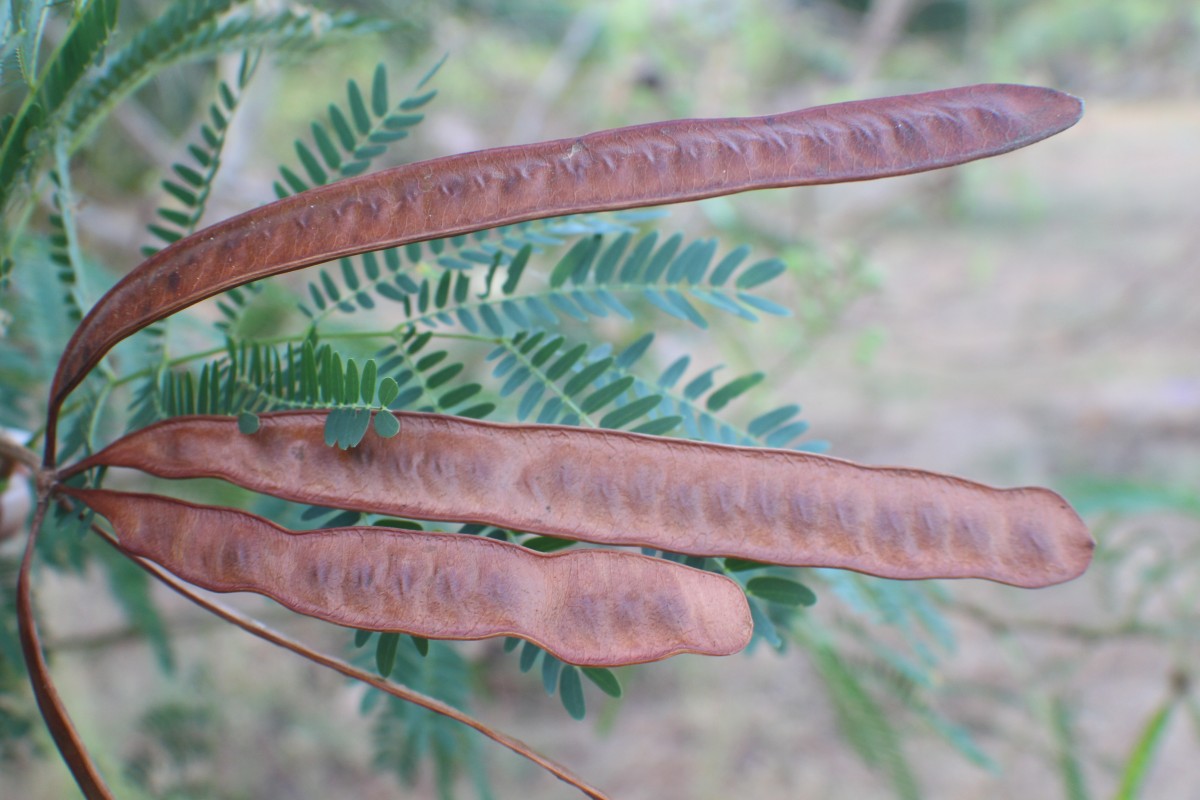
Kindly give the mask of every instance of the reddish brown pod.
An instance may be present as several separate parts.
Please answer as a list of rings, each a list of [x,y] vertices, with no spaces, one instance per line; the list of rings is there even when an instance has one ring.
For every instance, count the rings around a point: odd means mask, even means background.
[[[756,189],[865,180],[942,168],[1024,147],[1071,126],[1080,118],[1082,103],[1069,95],[1039,87],[993,84],[837,104],[763,117],[669,121],[605,131],[574,138],[456,155],[359,176],[301,193],[218,223],[168,246],[134,269],[94,306],[77,329],[61,359],[50,396],[50,437],[62,400],[112,346],[135,331],[203,299],[248,282],[344,256],[540,218],[675,203]]]
[[[736,583],[720,575],[637,554],[593,549],[544,555],[508,542],[462,534],[420,532],[363,526],[306,532],[289,531],[258,516],[230,509],[192,504],[157,496],[98,490],[69,490],[70,494],[110,521],[124,551],[149,559],[196,586],[219,592],[249,591],[265,595],[300,613],[354,628],[405,633],[433,639],[476,639],[512,635],[535,643],[565,662],[583,666],[617,666],[658,660],[682,653],[727,655],[741,650],[748,642],[753,628],[746,599]]]
[[[491,423],[443,415],[402,413],[400,434],[388,440],[371,434],[348,452],[323,444],[325,412],[264,413],[258,433],[241,435],[233,418],[180,416],[124,437],[76,467],[123,466],[170,478],[217,477],[259,492],[296,501],[420,519],[470,521],[611,545],[641,545],[691,555],[732,556],[781,565],[844,568],[891,578],[983,578],[1025,587],[1045,586],[1075,578],[1090,562],[1094,543],[1081,519],[1059,495],[1041,488],[997,489],[950,476],[912,469],[873,467],[797,451],[727,446],[616,431],[574,427]]]

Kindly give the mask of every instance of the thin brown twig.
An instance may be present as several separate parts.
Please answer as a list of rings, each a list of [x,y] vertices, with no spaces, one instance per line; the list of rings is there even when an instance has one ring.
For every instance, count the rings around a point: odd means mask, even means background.
[[[37,538],[50,502],[48,495],[44,494],[39,498],[18,577],[17,596],[17,609],[19,636],[32,688],[40,711],[62,756],[87,800],[113,800],[113,796],[105,784],[72,723],[54,684],[42,651],[33,612],[31,585],[31,569]]]
[[[4,432],[0,430],[0,465],[5,461],[26,466],[33,472],[37,472],[41,464],[41,459],[35,452],[23,446]],[[4,471],[0,466],[0,475]]]
[[[93,530],[112,546],[169,588],[213,614],[255,636],[350,678],[367,684],[400,699],[464,724],[505,747],[535,763],[559,779],[578,789],[593,800],[610,800],[607,795],[589,785],[561,765],[539,754],[524,742],[495,730],[482,722],[441,701],[362,670],[345,661],[316,651],[223,604],[201,596],[178,578],[153,563],[136,557],[122,549],[115,537],[94,525]]]

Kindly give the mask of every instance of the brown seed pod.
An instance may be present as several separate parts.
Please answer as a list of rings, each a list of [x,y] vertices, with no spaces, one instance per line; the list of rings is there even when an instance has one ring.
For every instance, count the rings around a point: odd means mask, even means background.
[[[196,505],[153,495],[74,489],[65,491],[109,520],[124,550],[152,561],[194,585],[217,592],[249,591],[263,594],[300,613],[354,628],[407,633],[433,639],[475,639],[513,635],[535,643],[565,662],[585,666],[615,666],[659,660],[680,653],[727,655],[741,650],[750,639],[752,624],[746,599],[736,583],[720,575],[637,554],[595,549],[543,554],[509,543],[471,535],[407,531],[363,526],[304,532],[286,530],[256,515],[225,508]]]
[[[1083,109],[1078,99],[1047,88],[996,84],[845,103],[762,117],[659,122],[554,141],[456,155],[342,180],[255,209],[199,231],[159,251],[128,274],[94,306],[76,330],[63,355],[51,391],[48,444],[52,444],[58,409],[65,397],[112,346],[137,330],[207,297],[251,281],[349,255],[545,217],[682,202],[755,189],[856,181],[930,170],[1002,153],[1039,141],[1076,123]]]
[[[560,426],[501,424],[433,414],[401,413],[401,433],[389,440],[370,434],[347,452],[323,444],[324,411],[263,413],[259,432],[242,436],[231,417],[179,417],[129,434],[65,473],[102,465],[130,467],[169,478],[216,477],[262,493],[300,502],[422,519],[470,521],[611,545],[640,545],[684,554],[736,557],[774,564],[844,568],[889,578],[981,578],[1032,588],[1070,580],[1087,568],[1095,545],[1081,519],[1059,495],[1041,488],[997,489],[950,476],[910,469],[874,467],[797,451],[727,446],[616,431]]]

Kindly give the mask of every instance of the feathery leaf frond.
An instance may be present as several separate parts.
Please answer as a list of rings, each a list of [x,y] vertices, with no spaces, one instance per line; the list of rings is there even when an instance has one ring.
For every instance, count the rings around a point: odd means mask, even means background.
[[[274,183],[275,195],[281,198],[342,178],[360,174],[368,169],[374,159],[385,153],[390,144],[407,137],[410,129],[425,118],[419,111],[436,96],[436,90],[422,91],[444,61],[443,57],[415,86],[416,94],[405,97],[393,105],[390,101],[386,67],[383,63],[378,64],[373,75],[369,95],[365,95],[359,84],[353,80],[348,81],[346,106],[340,107],[331,103],[328,107],[328,123],[312,122],[311,129],[315,150],[298,139],[293,143],[302,168],[299,172],[286,166],[280,166],[281,179]]]
[[[190,163],[174,163],[173,168],[176,177],[166,177],[161,186],[181,208],[159,207],[157,214],[161,221],[148,225],[149,232],[166,245],[194,232],[204,212],[213,184],[221,163],[221,156],[232,116],[257,66],[259,54],[243,53],[237,79],[232,89],[224,80],[218,84],[217,98],[209,107],[209,119],[200,125],[199,140],[189,145]],[[152,246],[142,247],[143,256],[148,257],[160,249]]]

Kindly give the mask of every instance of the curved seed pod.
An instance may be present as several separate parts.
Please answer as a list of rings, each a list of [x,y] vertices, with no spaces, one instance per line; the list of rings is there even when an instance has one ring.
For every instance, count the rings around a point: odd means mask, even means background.
[[[762,117],[663,122],[600,132],[581,137],[451,156],[347,179],[286,198],[201,230],[158,252],[122,279],[86,316],[65,349],[51,392],[48,445],[62,400],[113,345],[140,328],[205,298],[253,280],[358,253],[552,216],[681,202],[754,189],[863,180],[940,168],[1013,150],[1068,128],[1082,115],[1080,100],[1052,90],[1018,85],[981,85],[919,94],[839,104]]]
[[[401,432],[390,440],[371,435],[347,452],[323,445],[324,412],[263,413],[258,433],[240,436],[233,418],[180,416],[128,435],[69,471],[103,465],[132,467],[167,478],[218,477],[259,492],[301,502],[423,519],[471,521],[612,545],[641,545],[684,554],[737,557],[776,564],[844,568],[889,578],[983,578],[1025,587],[1047,586],[1076,577],[1088,566],[1095,545],[1081,519],[1059,495],[1040,488],[997,489],[950,476],[909,469],[873,467],[797,451],[726,446],[617,431],[541,425],[508,425],[433,414],[401,413]]]
[[[67,491],[110,521],[124,550],[153,561],[196,586],[219,592],[248,591],[263,594],[300,613],[350,627],[407,633],[433,639],[476,639],[511,635],[534,642],[565,662],[586,666],[615,666],[659,660],[680,653],[728,655],[744,648],[753,628],[746,599],[736,583],[720,575],[637,554],[595,549],[544,555],[510,543],[476,536],[358,527],[294,533],[254,515],[225,508],[200,506],[151,495],[75,489]]]
[[[283,635],[229,607],[204,596],[164,569],[146,560],[135,560],[146,572],[172,590],[209,612],[250,634],[345,676],[427,710],[454,720],[474,730],[532,762],[565,783],[578,789],[593,800],[609,800],[607,795],[586,783],[563,766],[542,755],[523,742],[491,727],[444,702],[354,666],[341,659],[319,652]],[[104,538],[119,549],[119,545],[107,532],[97,529]]]

